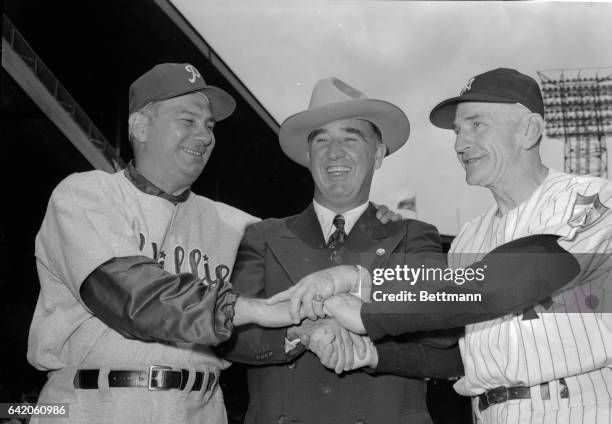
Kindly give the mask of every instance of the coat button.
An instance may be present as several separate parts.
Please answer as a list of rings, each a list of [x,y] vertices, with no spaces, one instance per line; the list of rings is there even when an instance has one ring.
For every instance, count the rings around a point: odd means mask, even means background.
[[[321,389],[322,393],[328,395],[332,393],[332,389],[328,386],[323,386]]]
[[[291,370],[295,369],[297,365],[296,362],[293,362],[289,364],[288,363],[287,368]]]
[[[359,419],[360,420],[356,420],[355,423],[356,424],[365,424],[367,423],[363,420]]]
[[[334,262],[338,264],[341,264],[343,262],[343,258],[339,255],[335,255],[337,256],[334,256]]]
[[[285,416],[284,415],[280,415],[277,420],[277,424],[286,424],[287,422],[287,420]]]

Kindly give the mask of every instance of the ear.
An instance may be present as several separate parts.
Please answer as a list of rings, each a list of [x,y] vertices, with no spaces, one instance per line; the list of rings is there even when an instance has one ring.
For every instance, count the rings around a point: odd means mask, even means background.
[[[374,169],[379,169],[382,165],[382,163],[387,151],[387,147],[386,145],[382,143],[378,143],[376,147],[374,166]]]
[[[523,122],[522,122],[524,130],[522,140],[522,146],[525,150],[529,150],[538,145],[544,132],[545,126],[544,120],[540,114],[535,113],[531,113],[523,116],[522,118]]]
[[[133,136],[134,140],[139,143],[145,143],[147,137],[149,118],[143,114],[139,112],[134,112],[130,117],[128,122],[130,127],[130,132]]]

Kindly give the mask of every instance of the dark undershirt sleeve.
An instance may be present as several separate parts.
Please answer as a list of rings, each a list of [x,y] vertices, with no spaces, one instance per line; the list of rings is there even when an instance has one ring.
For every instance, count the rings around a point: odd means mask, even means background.
[[[232,334],[234,309],[238,296],[229,282],[219,279],[212,284],[206,285],[192,273],[172,274],[166,271],[155,261],[145,256],[131,256],[111,259],[94,270],[81,285],[80,294],[84,303],[94,315],[111,328],[125,336],[141,340],[216,345],[228,339]]]
[[[502,245],[492,251],[472,267],[486,268],[485,280],[477,284],[459,286],[454,284],[433,286],[430,292],[438,290],[451,294],[482,294],[482,302],[392,302],[388,301],[364,303],[361,309],[361,318],[368,335],[373,340],[379,340],[386,336],[396,336],[409,332],[457,327],[472,323],[486,321],[511,313],[520,313],[531,306],[543,301],[572,281],[579,273],[580,267],[575,257],[557,244],[557,235],[536,235],[522,238]],[[406,287],[406,283],[394,284],[385,283],[384,287],[387,292],[398,292]]]
[[[390,374],[412,378],[429,378],[444,379],[462,376],[464,371],[459,349],[457,344],[447,348],[441,348],[430,346],[417,340],[410,342],[404,342],[400,339],[394,338],[375,343],[378,354],[378,366],[368,372],[379,374]]]

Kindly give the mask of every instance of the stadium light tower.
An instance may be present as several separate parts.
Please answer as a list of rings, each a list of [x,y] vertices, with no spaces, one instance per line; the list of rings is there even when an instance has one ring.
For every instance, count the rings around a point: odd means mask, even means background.
[[[600,68],[596,69],[573,69],[538,71],[542,86],[545,108],[547,137],[564,139],[564,166],[567,173],[607,177],[607,160],[606,137],[612,134],[612,68]]]

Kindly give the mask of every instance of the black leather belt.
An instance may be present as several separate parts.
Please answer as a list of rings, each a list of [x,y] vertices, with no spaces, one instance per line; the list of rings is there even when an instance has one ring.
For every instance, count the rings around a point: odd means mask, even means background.
[[[531,391],[530,387],[521,386],[507,387],[502,386],[489,390],[478,396],[479,402],[479,410],[483,411],[492,405],[503,403],[509,400],[520,399],[531,399]],[[559,396],[562,398],[569,398],[569,392],[565,380],[562,378],[558,380],[560,388]],[[540,384],[540,394],[542,399],[546,400],[550,399],[550,392],[549,383],[548,382]]]
[[[148,371],[114,370],[110,370],[108,374],[108,379],[109,387],[145,387],[152,391],[176,389],[183,390],[186,386],[189,376],[189,369],[174,370],[170,367],[158,366],[151,366]],[[81,369],[76,372],[74,380],[74,387],[78,389],[99,389],[98,385],[99,369]],[[190,391],[200,391],[205,383],[206,385],[205,391],[213,391],[217,383],[217,377],[215,373],[196,372],[194,383]],[[208,376],[207,382],[204,380]]]

